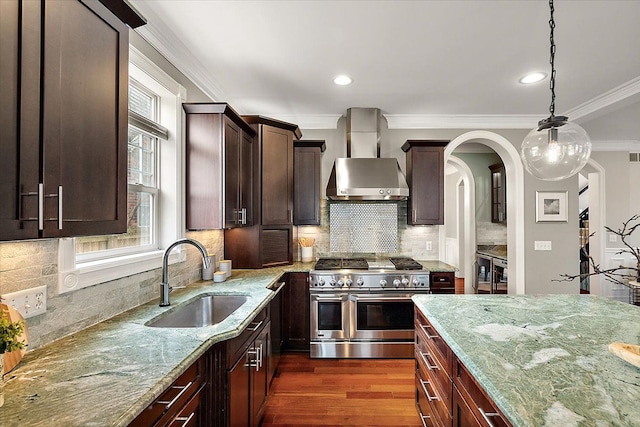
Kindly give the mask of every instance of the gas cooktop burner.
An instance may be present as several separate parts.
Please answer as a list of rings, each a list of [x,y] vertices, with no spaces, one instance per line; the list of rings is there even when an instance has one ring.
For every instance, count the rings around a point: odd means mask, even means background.
[[[397,270],[422,270],[423,266],[418,262],[411,258],[405,257],[397,257],[393,258],[390,258],[390,260],[395,266]]]
[[[329,270],[352,269],[357,269],[364,270],[368,269],[368,264],[365,258],[320,258],[316,263],[314,269],[317,270]]]

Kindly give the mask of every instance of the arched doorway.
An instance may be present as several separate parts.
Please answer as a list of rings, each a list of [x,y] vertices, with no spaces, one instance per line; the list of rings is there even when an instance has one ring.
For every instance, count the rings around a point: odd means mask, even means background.
[[[509,264],[509,275],[508,294],[525,294],[524,219],[524,171],[518,151],[507,139],[496,133],[488,131],[472,131],[463,134],[452,140],[445,148],[444,157],[445,165],[449,162],[455,163],[456,159],[452,154],[457,147],[467,142],[481,143],[494,150],[503,161],[509,185],[507,185],[507,219],[507,245]],[[474,264],[476,247],[475,238],[475,216],[468,213],[465,217],[465,234],[469,233],[474,236],[468,240],[465,236],[464,263],[465,278],[472,278],[474,274]],[[475,212],[475,205],[471,206],[465,206],[466,212]],[[471,285],[470,280],[465,280],[465,293]],[[465,188],[473,187],[466,184]]]

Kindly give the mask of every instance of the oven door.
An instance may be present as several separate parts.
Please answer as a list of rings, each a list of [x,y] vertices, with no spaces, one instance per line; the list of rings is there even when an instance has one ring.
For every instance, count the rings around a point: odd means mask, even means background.
[[[311,341],[346,340],[347,336],[349,322],[348,309],[348,294],[311,294],[310,321],[311,337]]]
[[[410,294],[389,292],[384,294],[353,294],[349,295],[350,315],[350,339],[355,340],[402,341],[414,341],[414,307]]]

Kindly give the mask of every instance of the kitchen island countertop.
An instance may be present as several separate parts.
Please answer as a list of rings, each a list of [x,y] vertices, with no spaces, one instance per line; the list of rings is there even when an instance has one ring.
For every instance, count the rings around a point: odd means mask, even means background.
[[[515,296],[505,295],[416,295],[413,299],[418,309],[422,311],[461,361],[487,392],[514,426],[640,426],[640,369],[623,361],[608,351],[608,344],[612,342],[624,342],[638,345],[640,340],[640,308],[631,305],[594,296],[582,295]]]

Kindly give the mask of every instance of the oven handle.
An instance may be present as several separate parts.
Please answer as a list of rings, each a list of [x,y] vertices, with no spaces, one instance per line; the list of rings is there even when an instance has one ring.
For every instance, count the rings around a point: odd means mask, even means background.
[[[353,301],[377,302],[399,301],[403,301],[410,302],[411,300],[411,295],[405,296],[395,296],[397,297],[390,296],[366,297],[362,297],[358,295],[349,295],[349,299]]]
[[[314,301],[322,302],[325,301],[344,301],[344,297],[334,297],[316,296],[318,297],[314,297]]]

